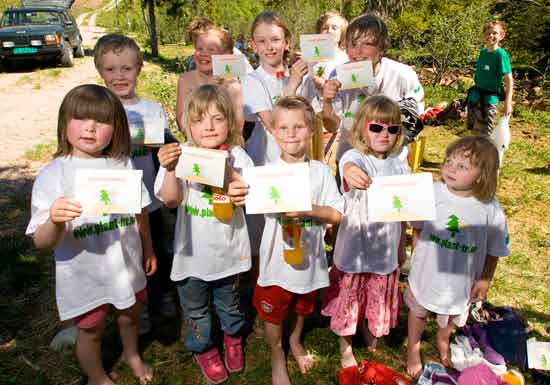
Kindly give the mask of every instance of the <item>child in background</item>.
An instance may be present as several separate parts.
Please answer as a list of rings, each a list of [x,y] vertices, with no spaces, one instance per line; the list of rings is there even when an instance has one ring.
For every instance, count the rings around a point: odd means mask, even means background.
[[[513,81],[512,70],[508,53],[499,45],[505,36],[505,24],[501,21],[490,21],[484,27],[484,37],[485,47],[481,49],[477,63],[474,79],[476,85],[468,92],[468,127],[478,134],[483,135],[489,135],[494,127],[497,105],[500,99],[505,102],[503,113],[508,118],[512,113]],[[501,86],[504,77],[504,88]]]
[[[508,235],[505,215],[495,197],[499,160],[496,147],[486,137],[469,137],[460,139],[449,145],[441,171],[442,183],[435,183],[436,221],[413,222],[413,243],[414,247],[408,288],[403,297],[409,308],[407,370],[410,376],[417,378],[423,370],[420,354],[421,338],[429,313],[435,313],[439,328],[436,339],[442,363],[449,366],[449,339],[454,325],[463,326],[467,320],[470,303],[483,300],[486,296],[500,256],[509,256]]]
[[[229,92],[233,104],[239,132],[242,132],[244,121],[242,113],[243,109],[243,102],[240,82],[235,79],[221,79],[213,75],[212,59],[212,55],[233,54],[233,41],[230,32],[218,26],[208,19],[204,17],[198,17],[191,22],[188,29],[195,50],[194,57],[196,68],[181,75],[178,81],[177,89],[176,112],[176,121],[180,130],[183,132],[187,129],[183,123],[186,119],[183,115],[190,94],[196,89],[204,84],[221,84],[225,86]]]
[[[289,69],[285,63],[288,55],[291,42],[291,36],[290,31],[280,17],[272,11],[265,11],[256,16],[251,28],[251,47],[259,59],[259,67],[243,80],[244,119],[257,121],[247,142],[246,147],[247,152],[253,160],[255,165],[260,166],[278,159],[280,151],[271,133],[272,111],[273,105],[280,97],[297,94],[303,78],[307,71],[307,65],[301,58]]]
[[[340,347],[342,368],[357,365],[352,348],[352,337],[359,328],[369,350],[374,351],[376,347],[376,338],[388,334],[390,329],[396,326],[397,322],[399,299],[399,267],[405,260],[405,236],[404,225],[398,222],[378,223],[369,222],[367,218],[367,194],[365,190],[370,184],[370,178],[375,177],[404,174],[408,172],[408,167],[395,156],[401,147],[404,135],[400,122],[401,116],[399,106],[393,100],[378,94],[367,99],[360,108],[357,114],[355,123],[348,138],[353,148],[344,154],[340,162],[340,172],[346,205],[346,210],[338,231],[334,253],[334,265],[330,272],[330,288],[324,293],[322,314],[331,317],[330,327],[340,338]]]
[[[178,144],[172,143],[162,147],[159,152],[160,169],[155,184],[155,193],[169,208],[178,208],[175,233],[174,256],[171,278],[176,284],[187,329],[185,347],[193,353],[204,375],[213,383],[225,381],[228,376],[227,370],[236,372],[244,369],[244,357],[240,332],[246,320],[239,308],[239,297],[236,285],[239,274],[251,268],[250,247],[243,209],[236,207],[230,220],[224,223],[213,216],[212,187],[192,182],[176,177],[175,169],[182,150]],[[230,156],[229,164],[231,168],[231,179],[244,167],[254,166],[252,162],[240,145],[241,139],[229,94],[223,87],[214,85],[203,85],[191,93],[184,115],[184,125],[189,145],[210,149],[222,149],[227,146]],[[213,344],[212,320],[209,309],[211,289],[212,302],[224,331],[224,359],[227,369],[220,358],[218,350]],[[230,180],[226,194],[234,200],[242,194],[234,189]]]
[[[292,320],[292,328],[289,341],[291,351],[297,362],[301,372],[305,374],[313,365],[313,358],[304,348],[301,341],[305,317],[313,312],[318,290],[329,285],[328,269],[323,240],[326,223],[338,224],[341,218],[344,202],[339,192],[329,167],[317,161],[306,159],[306,153],[313,131],[314,111],[305,98],[293,96],[278,99],[273,111],[273,133],[281,150],[281,157],[274,164],[309,162],[312,203],[312,210],[308,212],[298,212],[278,214],[267,214],[260,250],[260,273],[254,293],[253,302],[260,318],[264,320],[267,339],[271,348],[272,384],[290,384],[282,342],[283,329],[282,324],[290,315]],[[283,257],[287,236],[292,238],[293,234],[284,234],[289,223],[297,227],[299,244],[293,244],[295,248],[303,247],[303,260],[294,265],[285,262]]]
[[[150,239],[148,218],[145,209],[138,215],[117,215],[83,216],[81,203],[73,199],[75,174],[76,169],[133,170],[130,160],[130,137],[125,112],[117,96],[104,87],[93,85],[81,85],[70,91],[65,97],[60,108],[58,122],[58,148],[53,159],[41,171],[33,185],[31,219],[25,233],[32,235],[36,247],[40,249],[54,249],[56,264],[56,299],[61,320],[74,319],[78,331],[75,351],[80,365],[88,377],[88,385],[113,385],[102,366],[101,353],[101,339],[105,327],[107,314],[111,306],[116,307],[116,315],[123,347],[122,359],[129,365],[141,385],[152,382],[152,369],[142,361],[138,351],[138,320],[144,302],[147,297],[145,276],[153,274],[156,268],[156,260]],[[142,187],[142,207],[149,205],[150,201],[147,190]],[[90,233],[86,231],[102,225],[103,231]]]
[[[143,65],[142,53],[133,39],[120,34],[112,33],[103,36],[98,40],[94,49],[94,63],[107,88],[119,97],[126,112],[131,138],[139,138],[140,132],[143,137],[146,121],[158,122],[164,130],[164,138],[166,143],[177,141],[171,134],[165,111],[159,103],[139,97],[136,93],[137,79]],[[163,217],[160,209],[163,204],[154,197],[154,183],[159,165],[155,163],[158,150],[145,145],[133,144],[131,156],[135,168],[143,171],[143,180],[152,200],[151,205],[147,208],[153,246],[158,262],[158,270],[156,274],[148,279],[148,304],[153,312],[165,316],[174,316],[176,311],[175,303],[171,291],[169,278],[172,257],[165,247]],[[150,331],[152,326],[147,305],[143,311],[140,322],[140,334],[144,334]]]
[[[385,50],[389,48],[389,37],[387,27],[383,20],[373,14],[364,14],[352,20],[346,31],[346,51],[351,62],[368,60],[372,61],[374,80],[377,87],[361,88],[346,90],[340,90],[341,84],[336,78],[336,70],[332,73],[323,88],[323,98],[322,115],[325,129],[332,132],[339,129],[341,137],[339,141],[335,162],[339,162],[342,156],[350,147],[347,138],[355,120],[355,115],[361,104],[367,96],[375,94],[382,94],[397,102],[406,98],[413,98],[417,103],[419,113],[423,112],[423,102],[424,92],[416,74],[411,67],[393,60],[383,57]]]

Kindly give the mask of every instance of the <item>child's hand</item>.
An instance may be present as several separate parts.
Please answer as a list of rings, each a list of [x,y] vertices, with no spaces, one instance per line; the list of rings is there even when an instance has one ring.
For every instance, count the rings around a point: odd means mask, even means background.
[[[245,197],[248,193],[248,185],[243,181],[241,177],[236,171],[232,170],[231,176],[230,177],[231,181],[228,185],[227,195],[235,206],[243,206],[245,203]]]
[[[472,303],[480,301],[484,299],[487,295],[488,290],[490,285],[490,280],[484,279],[478,279],[480,280],[476,280],[471,290],[470,298],[470,302]]]
[[[297,219],[302,217],[305,216],[305,212],[285,212],[284,215],[286,218],[293,219]]]
[[[344,182],[349,189],[361,189],[363,190],[368,188],[372,182],[371,178],[369,176],[366,172],[356,165],[351,162],[347,162],[343,168],[343,176]]]
[[[316,89],[322,93],[322,90],[326,82],[326,79],[322,76],[318,76],[314,74],[311,74],[311,79]]]
[[[163,146],[159,149],[158,156],[159,162],[161,166],[167,169],[167,171],[174,171],[175,168],[178,162],[179,157],[181,154],[181,149],[178,143],[170,143]]]
[[[323,100],[324,102],[331,103],[332,101],[335,97],[340,87],[341,87],[341,83],[336,79],[333,79],[326,81],[323,87],[323,94],[322,92]]]
[[[155,254],[151,254],[147,255],[144,255],[143,266],[144,264],[144,271],[146,276],[150,276],[154,274],[156,272],[157,268],[157,259]]]
[[[65,197],[60,197],[54,201],[50,209],[50,218],[51,222],[57,225],[64,223],[69,222],[80,216],[82,212],[82,208],[79,202],[69,198]]]
[[[290,73],[289,86],[295,91],[302,82],[303,77],[308,73],[308,69],[307,64],[303,59],[299,59],[294,63],[290,69]]]
[[[511,102],[506,101],[504,105],[503,113],[505,117],[510,117],[512,113],[512,102],[510,101]]]

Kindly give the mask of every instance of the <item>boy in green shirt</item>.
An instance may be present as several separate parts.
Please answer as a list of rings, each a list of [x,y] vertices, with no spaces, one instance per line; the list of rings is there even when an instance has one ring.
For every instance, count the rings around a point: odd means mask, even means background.
[[[505,36],[505,24],[501,21],[489,21],[484,28],[484,35],[485,47],[480,50],[480,54],[477,62],[474,80],[476,85],[471,88],[468,94],[468,127],[480,135],[489,135],[493,130],[498,101],[505,100],[503,115],[509,117],[512,112],[513,78],[509,56],[499,45]],[[504,78],[504,87],[501,85]]]

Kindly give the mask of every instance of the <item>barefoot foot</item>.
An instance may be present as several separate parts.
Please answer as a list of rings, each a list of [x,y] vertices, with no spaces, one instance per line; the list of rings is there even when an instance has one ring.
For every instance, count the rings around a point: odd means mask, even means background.
[[[306,351],[303,345],[299,342],[294,342],[290,341],[290,347],[292,354],[297,362],[299,367],[302,374],[306,374],[314,365],[314,359],[312,355]]]
[[[417,352],[408,351],[407,356],[407,371],[408,375],[415,379],[416,379],[421,376],[422,370],[422,363],[421,359],[420,354],[421,353]]]
[[[368,328],[366,321],[362,321],[364,322],[361,322],[360,327],[361,334],[363,341],[367,348],[369,352],[375,352],[378,340],[378,338],[373,335]]]
[[[291,385],[288,374],[286,363],[286,358],[284,353],[282,349],[276,351],[272,351],[272,356],[271,360],[272,366],[272,385]]]
[[[87,385],[116,385],[108,376],[104,376],[106,377],[99,378],[92,380],[93,379],[88,379]]]
[[[134,375],[138,380],[141,385],[147,385],[152,382],[153,376],[153,371],[151,367],[144,363],[140,356],[138,354],[130,356],[123,354],[122,359],[131,369]]]

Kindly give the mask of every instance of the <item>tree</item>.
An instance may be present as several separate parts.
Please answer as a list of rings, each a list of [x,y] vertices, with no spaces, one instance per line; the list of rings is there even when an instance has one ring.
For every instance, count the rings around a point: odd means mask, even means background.
[[[399,197],[395,195],[393,197],[393,208],[397,209],[398,213],[403,207],[403,205]]]
[[[200,166],[196,163],[194,163],[193,166],[193,172],[197,177],[200,173]]]
[[[276,187],[273,186],[271,187],[270,188],[270,193],[269,198],[273,200],[275,204],[279,204],[278,203],[280,199],[280,196],[278,190],[277,191]]]
[[[460,232],[459,225],[459,218],[455,215],[453,214],[449,216],[449,221],[448,221],[446,230],[450,232],[451,233],[451,237],[454,237],[456,233]]]
[[[103,189],[101,190],[100,191],[100,201],[107,205],[111,203],[108,191],[104,189]]]
[[[157,30],[155,12],[155,0],[142,0],[142,11],[145,19],[145,14],[144,9],[147,8],[148,14],[148,23],[145,24],[148,29],[151,49],[151,57],[158,57],[158,45]]]
[[[364,7],[363,11],[366,12],[378,14],[381,18],[385,20],[391,17],[397,16],[403,12],[404,7],[407,0],[364,0]]]

